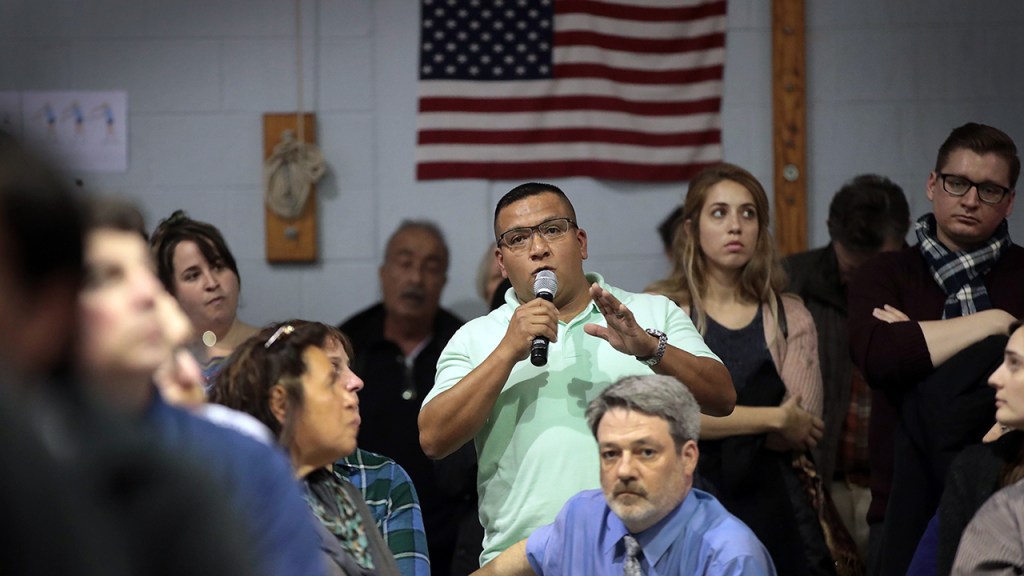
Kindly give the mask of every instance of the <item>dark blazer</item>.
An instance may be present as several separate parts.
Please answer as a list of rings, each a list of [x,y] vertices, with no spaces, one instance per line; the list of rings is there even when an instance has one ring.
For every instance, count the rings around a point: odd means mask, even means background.
[[[825,428],[823,437],[814,453],[815,461],[819,474],[827,486],[833,479],[842,428],[849,407],[853,366],[850,356],[847,323],[847,300],[846,287],[840,283],[838,262],[830,243],[828,246],[789,256],[783,261],[789,276],[788,291],[799,295],[810,312],[817,329],[820,364],[823,380],[823,417]]]

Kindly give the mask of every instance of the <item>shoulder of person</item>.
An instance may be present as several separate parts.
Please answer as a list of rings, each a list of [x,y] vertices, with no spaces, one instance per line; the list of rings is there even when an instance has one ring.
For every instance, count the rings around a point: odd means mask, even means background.
[[[351,337],[349,332],[361,330],[366,326],[378,323],[383,323],[384,313],[383,302],[376,302],[370,306],[359,311],[349,317],[338,324],[339,329]]]

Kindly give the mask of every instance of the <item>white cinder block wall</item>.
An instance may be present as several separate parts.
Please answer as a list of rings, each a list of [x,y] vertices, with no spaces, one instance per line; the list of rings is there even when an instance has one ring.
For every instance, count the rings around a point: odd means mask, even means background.
[[[272,266],[265,263],[260,185],[262,140],[261,113],[296,109],[293,2],[282,0],[0,0],[0,90],[127,90],[129,103],[129,171],[124,174],[78,174],[89,188],[133,196],[144,207],[150,226],[177,207],[221,227],[239,262],[243,286],[241,317],[256,324],[294,316],[337,322],[379,298],[376,273],[386,236],[403,217],[433,218],[446,230],[453,258],[443,304],[470,318],[484,310],[473,289],[476,265],[490,237],[493,205],[515,182],[460,181],[417,183],[414,178],[418,5],[414,0],[303,0],[304,107],[317,112],[319,139],[332,171],[320,187],[320,261],[314,265]],[[906,189],[915,217],[928,208],[923,186],[939,143],[953,126],[972,119],[995,124],[1024,144],[1024,11],[1019,0],[903,0],[807,0],[808,126],[810,237],[813,246],[827,241],[825,222],[830,195],[849,177],[867,170],[889,175]],[[602,272],[611,283],[637,291],[667,270],[653,227],[684,194],[685,185],[641,185],[580,179],[557,181],[575,201],[580,222],[591,235],[590,269]],[[726,158],[748,168],[771,189],[770,0],[730,0],[723,129]],[[1023,220],[1015,214],[1010,227],[1018,241],[1024,240]]]

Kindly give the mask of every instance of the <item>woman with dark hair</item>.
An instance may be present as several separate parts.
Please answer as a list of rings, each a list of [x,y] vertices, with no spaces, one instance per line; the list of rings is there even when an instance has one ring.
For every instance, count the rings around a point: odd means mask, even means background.
[[[235,259],[219,230],[211,224],[191,219],[184,211],[178,210],[159,223],[149,241],[157,263],[159,278],[168,292],[175,296],[205,344],[206,356],[203,367],[203,374],[209,382],[219,369],[221,362],[242,342],[256,333],[257,329],[241,321],[237,316],[240,287],[240,277]]]
[[[950,466],[938,509],[921,539],[908,572],[915,575],[950,574],[963,532],[975,514],[994,493],[1024,479],[1024,375],[1024,332],[1021,321],[1017,320],[1010,325],[1002,364],[989,376],[988,385],[995,389],[995,425],[979,444],[967,447],[957,456]]]
[[[793,453],[803,453],[814,447],[822,435],[822,381],[818,362],[816,330],[809,313],[797,297],[782,293],[785,281],[769,227],[769,203],[763,187],[751,173],[732,164],[718,164],[699,173],[690,184],[673,239],[673,271],[669,277],[650,286],[647,291],[665,295],[687,310],[706,342],[728,367],[737,392],[736,408],[729,417],[702,416],[699,473],[725,506],[751,527],[770,552],[780,574],[815,574],[798,518],[809,507],[808,498],[791,484]],[[803,525],[822,537],[815,518]],[[815,558],[830,565],[831,558]]]
[[[270,429],[290,456],[296,477],[301,480],[309,506],[320,521],[322,546],[343,575],[399,574],[395,561],[376,526],[371,512],[357,490],[333,463],[355,452],[360,421],[357,392],[363,384],[348,366],[352,349],[343,335],[340,344],[345,350],[340,363],[332,363],[325,348],[338,334],[320,322],[292,321],[270,326],[239,345],[225,363],[211,390],[211,400],[254,416]]]

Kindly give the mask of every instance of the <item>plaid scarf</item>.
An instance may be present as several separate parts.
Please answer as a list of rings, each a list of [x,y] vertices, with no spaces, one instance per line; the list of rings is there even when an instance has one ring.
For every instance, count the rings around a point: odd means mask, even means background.
[[[968,252],[950,252],[938,239],[935,232],[936,222],[934,215],[929,212],[915,222],[915,232],[919,241],[919,249],[926,260],[935,280],[947,295],[944,305],[943,319],[965,316],[993,308],[982,278],[1011,243],[1006,220],[1002,221],[987,243],[978,249]]]

